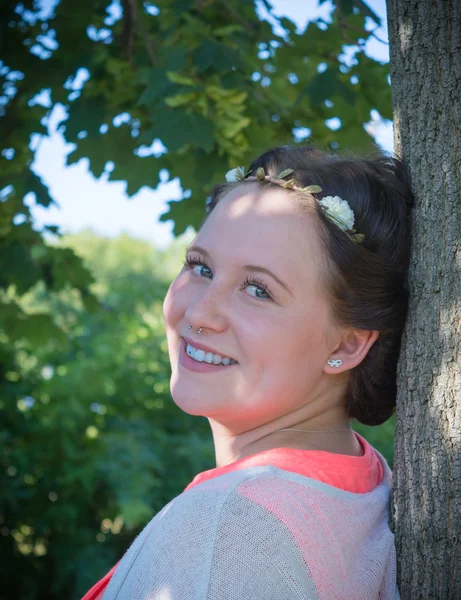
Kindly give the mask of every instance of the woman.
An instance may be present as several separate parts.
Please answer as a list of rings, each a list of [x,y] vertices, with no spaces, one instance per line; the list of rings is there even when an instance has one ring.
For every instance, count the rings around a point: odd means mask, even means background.
[[[151,520],[116,567],[84,597],[88,599],[193,600],[398,599],[394,537],[388,526],[392,474],[384,457],[350,427],[350,419],[377,426],[393,416],[396,398],[396,369],[407,306],[407,273],[410,250],[408,217],[413,200],[404,164],[393,158],[356,159],[334,156],[309,148],[280,147],[269,151],[253,162],[247,172],[237,168],[227,174],[227,182],[216,186],[208,200],[205,219],[187,252],[184,267],[171,285],[163,305],[171,368],[171,392],[174,402],[186,413],[208,417],[215,445],[216,467],[200,474]]]

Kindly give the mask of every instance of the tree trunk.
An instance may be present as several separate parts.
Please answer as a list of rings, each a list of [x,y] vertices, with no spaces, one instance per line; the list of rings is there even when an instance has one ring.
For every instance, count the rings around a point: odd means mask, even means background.
[[[402,599],[461,599],[461,235],[461,0],[387,0],[390,52],[390,67],[393,103],[395,152],[406,160],[409,167],[416,201],[413,213],[412,256],[409,278],[410,290],[410,306],[399,363],[394,464],[394,482],[391,505],[391,527],[395,534],[398,565],[398,584]]]

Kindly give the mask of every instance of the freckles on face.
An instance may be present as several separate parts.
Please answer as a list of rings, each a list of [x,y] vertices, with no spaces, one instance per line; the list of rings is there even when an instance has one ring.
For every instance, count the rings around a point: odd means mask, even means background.
[[[237,188],[220,201],[190,246],[206,250],[206,256],[198,250],[192,253],[209,266],[183,269],[172,283],[164,300],[163,312],[174,381],[175,400],[191,412],[191,397],[200,404],[200,413],[206,416],[219,414],[227,419],[268,420],[299,404],[321,373],[325,357],[328,353],[325,343],[325,332],[329,325],[325,296],[320,284],[319,271],[321,253],[313,217],[307,213],[301,214],[286,192],[275,190],[260,192],[256,186],[245,186],[245,190]],[[179,341],[184,334],[195,337],[187,328],[190,322],[194,327],[203,327],[205,335],[199,340],[214,347],[225,349],[240,363],[226,373],[199,374],[177,369]],[[258,283],[244,284],[245,278],[256,277],[267,287],[268,299]],[[259,266],[274,274],[246,269],[245,265]]]

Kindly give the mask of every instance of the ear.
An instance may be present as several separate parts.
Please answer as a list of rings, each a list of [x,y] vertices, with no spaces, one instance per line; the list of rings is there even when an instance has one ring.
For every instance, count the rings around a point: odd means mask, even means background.
[[[342,360],[341,366],[337,367],[325,364],[324,371],[329,374],[334,373],[340,373],[351,369],[357,366],[363,361],[372,345],[373,345],[379,336],[379,331],[372,331],[355,329],[353,330],[348,330],[344,335],[339,345],[334,352],[330,355],[329,359],[338,360]]]

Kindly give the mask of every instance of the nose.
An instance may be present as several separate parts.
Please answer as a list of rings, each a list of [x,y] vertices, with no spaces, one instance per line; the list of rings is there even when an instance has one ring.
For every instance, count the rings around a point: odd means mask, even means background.
[[[217,294],[211,282],[206,288],[197,292],[193,300],[191,300],[187,309],[184,314],[187,324],[190,324],[194,330],[198,330],[199,328],[210,329],[217,331],[222,331],[226,326],[227,321],[224,312],[224,302],[221,296]]]

